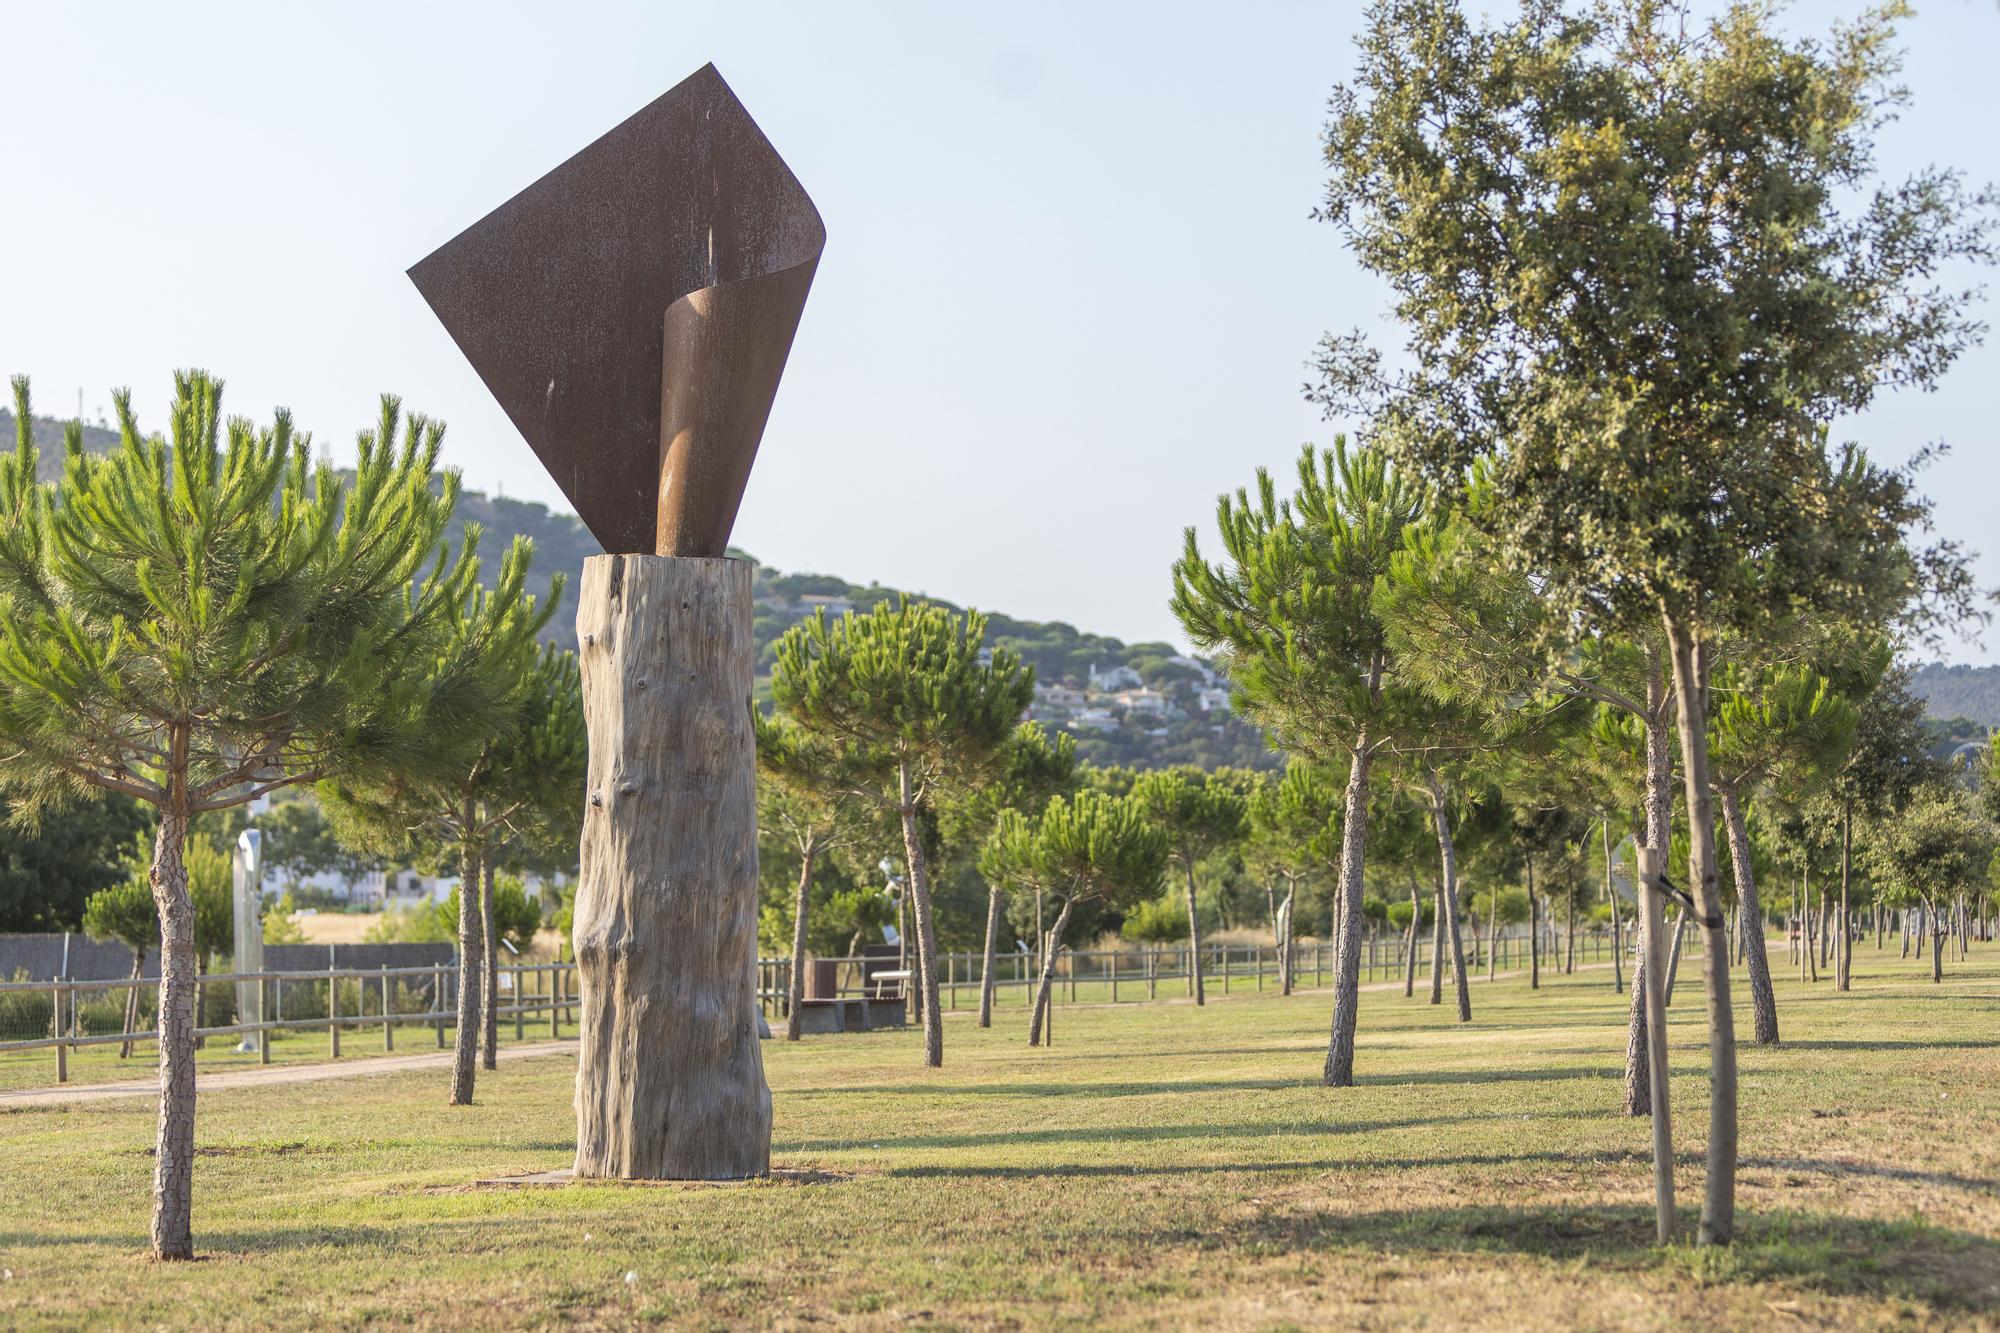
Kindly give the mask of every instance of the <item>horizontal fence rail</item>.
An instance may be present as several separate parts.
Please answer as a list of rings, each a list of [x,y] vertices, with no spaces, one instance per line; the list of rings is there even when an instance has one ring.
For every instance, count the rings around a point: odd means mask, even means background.
[[[385,1049],[394,1051],[398,1031],[428,1026],[439,1049],[457,1020],[458,967],[454,962],[414,966],[340,967],[204,974],[197,980],[197,1038],[255,1038],[260,1062],[269,1063],[273,1032],[324,1032],[337,1059],[343,1031],[381,1029]],[[54,1050],[59,1082],[67,1082],[69,1055],[82,1048],[117,1044],[128,1047],[154,1041],[158,977],[0,981],[0,1053]],[[1187,944],[1058,950],[1051,997],[1066,1003],[1122,1003],[1192,995],[1194,973]],[[498,966],[496,1021],[512,1024],[518,1041],[532,1024],[554,1036],[575,1019],[578,990],[574,961],[509,963]],[[907,1006],[915,1000],[914,956],[874,955],[814,959],[835,969],[833,995],[807,997],[807,1003],[857,999]],[[1204,990],[1222,994],[1282,985],[1283,960],[1276,944],[1204,943],[1200,954]],[[1408,933],[1377,931],[1365,938],[1360,962],[1362,983],[1400,981],[1408,971],[1427,984],[1432,968],[1432,933],[1426,928],[1412,947]],[[965,950],[937,956],[940,1007],[953,1011],[980,1006],[983,954]],[[1025,1008],[1041,978],[1042,959],[1025,950],[995,954],[993,986],[996,1005]],[[1468,973],[1526,968],[1530,951],[1527,931],[1465,939]],[[1295,989],[1323,989],[1334,971],[1334,945],[1326,940],[1295,940],[1290,967]],[[758,958],[758,1002],[765,1019],[785,1016],[791,989],[789,957]],[[1605,962],[1614,949],[1608,930],[1579,931],[1574,939],[1577,964]],[[1542,967],[1558,972],[1570,954],[1568,936],[1543,931]],[[1699,957],[1700,931],[1687,931],[1683,954]],[[144,1017],[128,1031],[125,1017],[131,1011]],[[1619,941],[1629,959],[1632,943],[1629,933]]]

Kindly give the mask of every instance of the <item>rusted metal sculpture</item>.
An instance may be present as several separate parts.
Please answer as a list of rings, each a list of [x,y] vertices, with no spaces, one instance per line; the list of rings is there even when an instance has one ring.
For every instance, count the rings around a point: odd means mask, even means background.
[[[722,556],[824,243],[824,226],[810,199],[713,66],[708,64],[411,268],[411,279],[607,552]]]
[[[590,756],[574,932],[580,983],[577,1176],[733,1179],[768,1172],[771,1109],[758,1046],[755,967],[757,895],[750,568],[723,555],[825,238],[814,205],[712,66],[706,66],[412,268],[412,279],[608,553],[585,561],[577,621]]]

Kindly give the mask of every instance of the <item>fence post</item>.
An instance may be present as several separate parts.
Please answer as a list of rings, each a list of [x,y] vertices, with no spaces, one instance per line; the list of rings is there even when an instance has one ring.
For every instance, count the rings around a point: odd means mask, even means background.
[[[1220,966],[1223,982],[1223,988],[1225,995],[1229,994],[1231,986],[1231,960],[1232,948],[1227,945],[1223,945],[1219,947],[1220,959]]]
[[[331,1058],[337,1059],[340,1055],[340,1033],[338,1019],[337,986],[338,978],[333,960],[334,946],[329,945],[328,990],[328,1016],[331,1050]]]
[[[381,982],[384,1026],[385,1052],[394,1052],[393,1023],[393,1008],[388,963],[381,964],[382,972]]]
[[[513,982],[511,994],[516,1012],[516,1042],[525,1040],[525,973],[524,968],[528,965],[516,964],[511,967]]]
[[[549,976],[550,1014],[550,1035],[552,1039],[559,1037],[561,1011],[559,1001],[562,984],[562,969],[560,961],[551,965]]]
[[[1114,947],[1110,959],[1110,979],[1111,1001],[1115,1005],[1118,1000],[1118,968],[1119,956],[1118,952]]]
[[[56,1040],[55,1045],[57,1064],[58,1083],[66,1083],[68,1078],[67,1047],[64,1040],[64,1011],[63,1007],[64,989],[61,978],[52,976],[51,997],[52,1001],[51,1022],[51,1031]]]
[[[259,1057],[260,1065],[268,1065],[271,1061],[271,1029],[267,1022],[258,1032]],[[260,989],[260,1001],[262,987],[270,985],[274,996],[282,994],[282,983],[260,978],[258,985]],[[273,1005],[274,1016],[270,1021],[281,1021],[281,1016]],[[263,1009],[261,1002],[259,1006],[260,1014]]]
[[[444,973],[441,965],[434,964],[433,971],[432,1002],[437,1047],[442,1050],[445,1046],[445,1031],[444,1014],[446,1007],[444,991]]]

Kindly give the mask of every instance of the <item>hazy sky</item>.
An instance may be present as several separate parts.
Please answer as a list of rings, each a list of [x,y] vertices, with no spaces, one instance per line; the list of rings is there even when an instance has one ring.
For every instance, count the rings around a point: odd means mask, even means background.
[[[1381,322],[1383,291],[1355,269],[1334,229],[1308,220],[1322,179],[1317,140],[1329,86],[1351,72],[1359,4],[609,5],[72,5],[0,4],[9,53],[0,98],[7,181],[0,217],[0,371],[31,373],[42,412],[98,414],[112,385],[134,386],[145,422],[158,425],[175,366],[202,365],[226,377],[230,409],[261,418],[283,403],[342,459],[382,390],[450,423],[445,456],[473,486],[563,504],[561,496],[403,275],[406,267],[707,60],[713,59],[819,205],[830,237],[734,538],[766,563],[888,583],[1132,639],[1175,638],[1166,573],[1187,523],[1209,529],[1215,496],[1333,433],[1299,397],[1305,361],[1322,330]],[[2000,181],[2000,8],[1991,0],[1928,0],[1905,32],[1914,105],[1881,146],[1887,172],[1939,161]],[[2000,338],[1965,358],[1935,394],[1903,396],[1840,430],[1888,460],[1935,439],[1954,449],[1927,477],[1945,534],[1984,549],[1982,581],[2000,585],[2000,545],[1989,522],[2000,474]],[[1787,22],[1818,28],[1859,5],[1809,0]],[[2000,632],[1952,657],[2000,661]]]

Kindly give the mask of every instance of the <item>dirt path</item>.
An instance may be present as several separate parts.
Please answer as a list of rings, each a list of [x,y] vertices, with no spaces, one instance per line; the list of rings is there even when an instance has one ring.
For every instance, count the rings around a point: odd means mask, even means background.
[[[264,1067],[198,1075],[198,1091],[211,1092],[322,1081],[448,1067],[454,1055],[450,1050],[409,1055],[388,1055],[335,1062]],[[156,1077],[107,1083],[0,1091],[0,1110],[72,1105],[124,1098],[158,1096]],[[572,1039],[499,1047],[498,1056],[502,1062],[560,1055],[575,1055],[577,1043]],[[1363,993],[1401,990],[1402,980],[1362,984]],[[1329,993],[1332,987],[1294,987],[1298,994]],[[1609,962],[1578,965],[1577,971],[1610,970]],[[1192,1005],[1191,998],[1164,998],[1150,1003]],[[1525,971],[1502,971],[1494,980],[1505,980],[1525,975]],[[1475,985],[1487,981],[1483,972],[1467,977]],[[1109,1001],[1082,1004],[1076,1007],[1109,1007]],[[946,1015],[972,1017],[971,1011],[963,1010]],[[1419,979],[1419,990],[1428,988],[1428,977]],[[1219,989],[1214,987],[1214,1000],[1223,998]]]
[[[449,1067],[453,1057],[451,1050],[409,1055],[388,1055],[337,1062],[275,1066],[197,1075],[197,1092],[215,1092],[275,1085],[303,1083]],[[157,1077],[99,1084],[0,1091],[0,1110],[37,1108],[158,1095]],[[500,1047],[497,1053],[501,1062],[561,1055],[574,1055],[577,1048],[574,1039]]]

